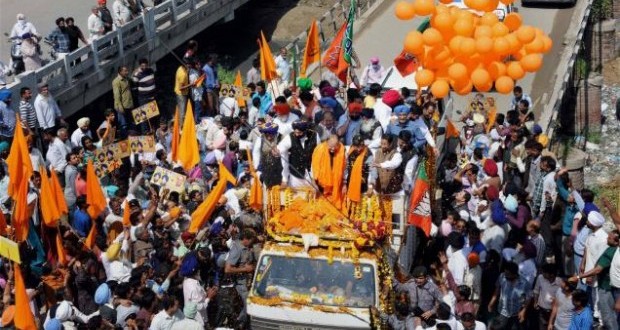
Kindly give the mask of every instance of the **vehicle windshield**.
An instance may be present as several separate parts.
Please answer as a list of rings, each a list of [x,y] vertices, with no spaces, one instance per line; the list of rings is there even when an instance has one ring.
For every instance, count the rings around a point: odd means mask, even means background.
[[[270,299],[280,299],[284,301],[302,304],[347,307],[365,308],[375,304],[375,271],[373,265],[360,263],[360,279],[355,276],[355,266],[349,262],[344,263],[335,259],[331,266],[326,260],[270,255],[264,255],[259,262],[257,275],[253,294],[260,297]]]

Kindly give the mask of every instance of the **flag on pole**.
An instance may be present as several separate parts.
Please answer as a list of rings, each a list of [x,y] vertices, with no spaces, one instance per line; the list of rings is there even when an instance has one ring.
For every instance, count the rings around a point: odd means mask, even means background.
[[[94,249],[97,233],[97,226],[95,222],[93,221],[89,232],[87,236],[84,241],[84,246],[90,250]]]
[[[260,211],[263,205],[262,202],[263,198],[262,194],[263,192],[261,183],[257,173],[253,166],[253,162],[251,152],[248,148],[246,150],[248,161],[248,165],[252,179],[251,185],[249,202],[249,206],[255,210]]]
[[[356,9],[357,7],[356,0],[351,0],[349,11],[347,18],[345,35],[343,41],[342,47],[344,50],[343,56],[346,63],[350,65],[352,64],[353,44],[353,27]]]
[[[460,136],[460,134],[458,130],[454,124],[448,119],[446,122],[446,139],[453,138],[459,138]]]
[[[123,215],[122,221],[123,227],[128,228],[126,227],[131,227],[131,220],[130,222],[131,212],[130,207],[128,201],[126,200],[124,204]]]
[[[430,187],[425,164],[421,162],[418,172],[415,183],[414,189],[411,194],[410,202],[409,206],[408,223],[417,227],[423,230],[428,237],[430,235],[431,225]]]
[[[277,77],[277,74],[275,60],[273,56],[268,43],[267,42],[263,32],[261,30],[261,39],[259,43],[260,47],[260,53],[261,75],[261,79],[269,82]]]
[[[15,238],[16,242],[20,243],[28,238],[30,218],[32,214],[28,206],[27,196],[29,187],[29,182],[26,180],[20,180],[20,187],[17,188],[17,192],[13,198],[15,203],[13,213],[11,219],[12,225],[15,231]]]
[[[39,170],[41,175],[40,203],[40,208],[42,217],[44,222],[47,227],[57,227],[61,214],[58,209],[55,197],[53,193],[50,181],[48,177],[46,169],[41,166]]]
[[[191,103],[188,99],[187,110],[185,115],[180,143],[178,149],[178,161],[183,167],[187,171],[191,170],[200,160],[199,150],[192,107]]]
[[[346,82],[347,78],[347,73],[348,65],[344,59],[343,56],[344,51],[342,46],[345,32],[347,27],[347,23],[345,22],[340,29],[332,42],[329,47],[323,59],[323,66],[333,72],[342,82]]]
[[[225,191],[228,183],[236,184],[236,180],[234,177],[221,162],[219,164],[218,181],[216,185],[206,198],[191,215],[192,218],[188,232],[193,233],[197,233],[203,226],[204,222],[208,220],[215,209],[218,201]]]
[[[180,116],[178,106],[176,109],[174,118],[173,123],[172,137],[171,146],[171,158],[173,162],[176,162],[178,159],[179,140],[180,136]]]
[[[35,330],[37,329],[34,317],[30,305],[30,299],[27,293],[24,279],[19,264],[14,262],[13,265],[14,269],[15,301],[15,306],[16,312],[14,318],[14,324],[16,329],[25,330]],[[22,128],[18,125],[18,129]]]
[[[86,189],[86,200],[88,205],[87,212],[93,221],[92,227],[95,227],[94,220],[97,219],[106,208],[107,206],[107,202],[100,184],[99,180],[97,176],[91,159],[87,164]]]
[[[60,184],[57,176],[55,171],[51,171],[51,175],[50,180],[52,191],[58,209],[61,214],[68,214],[68,207],[64,196],[64,192]]]
[[[300,76],[305,78],[307,67],[311,64],[316,62],[320,62],[320,54],[321,56],[319,37],[319,31],[317,21],[313,19],[313,21],[308,32],[308,36],[306,44],[304,51],[302,62],[300,70]]]
[[[206,74],[202,73],[204,74],[201,75],[195,80],[194,85],[196,87],[201,87],[203,84],[206,78]]]
[[[26,138],[20,125],[17,126],[14,132],[14,136],[8,157],[6,161],[8,168],[8,172],[11,178],[8,185],[8,192],[9,196],[13,197],[17,194],[19,189],[22,185],[22,181],[29,181],[33,172],[32,164],[29,153]],[[16,122],[21,123],[19,115],[16,115]]]
[[[408,53],[404,50],[394,59],[394,65],[399,73],[404,77],[413,73],[418,69],[419,65],[417,58],[413,55]]]
[[[239,96],[238,94],[236,99],[239,106],[240,107],[246,107],[246,103],[242,93],[243,89],[243,84],[240,70],[238,70],[236,75],[235,80],[233,85],[237,87],[238,87],[240,94]]]
[[[66,266],[68,264],[68,260],[62,241],[62,239],[59,231],[56,235],[56,245],[58,260],[59,264]]]

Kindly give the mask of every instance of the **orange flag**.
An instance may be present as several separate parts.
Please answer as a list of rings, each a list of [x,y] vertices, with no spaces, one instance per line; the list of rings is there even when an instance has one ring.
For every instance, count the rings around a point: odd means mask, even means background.
[[[313,19],[313,21],[308,32],[308,36],[306,44],[304,51],[302,62],[300,69],[300,76],[305,78],[307,67],[311,64],[316,62],[320,62],[320,54],[321,56],[319,37],[319,31],[317,21]]]
[[[30,159],[27,143],[21,126],[16,126],[13,140],[8,157],[6,160],[8,166],[8,170],[11,180],[9,180],[8,191],[9,196],[13,197],[17,194],[23,180],[29,181],[33,172],[32,163]],[[17,123],[21,122],[20,121],[19,115],[17,115]]]
[[[361,195],[361,191],[362,183],[365,178],[363,178],[363,167],[366,156],[368,149],[364,148],[363,152],[357,157],[352,166],[349,181],[347,192],[347,196],[349,200],[359,203],[362,200]]]
[[[55,171],[51,171],[51,179],[50,181],[52,190],[58,211],[62,214],[68,214],[68,209],[64,195],[63,189],[60,185],[58,178]],[[69,184],[74,184],[72,183],[66,183]]]
[[[338,32],[336,36],[330,45],[323,59],[323,66],[333,72],[341,81],[346,82],[347,78],[347,73],[348,65],[344,59],[344,48],[342,47],[343,41],[344,36],[347,28],[347,21],[345,21],[343,25]]]
[[[202,227],[205,221],[209,219],[213,212],[220,198],[225,192],[228,182],[236,185],[236,180],[221,162],[219,164],[219,177],[218,182],[216,185],[206,198],[192,214],[192,218],[189,229],[189,233],[197,233]]]
[[[16,329],[25,330],[35,330],[37,329],[33,313],[30,307],[30,300],[27,293],[24,280],[19,264],[13,263],[14,270],[15,292],[15,307],[17,312],[14,317],[14,322]]]
[[[257,173],[256,172],[253,165],[253,162],[250,150],[246,150],[248,159],[248,165],[250,169],[250,173],[253,179],[252,180],[250,192],[249,205],[252,208],[258,211],[262,210],[263,202],[263,192],[261,183]]]
[[[7,234],[7,223],[3,212],[0,212],[0,236],[6,236]]]
[[[107,202],[102,189],[98,178],[91,160],[89,160],[87,165],[86,188],[86,197],[88,205],[87,211],[89,215],[93,220],[97,218],[104,211],[107,206]]]
[[[17,191],[16,195],[13,197],[15,201],[14,211],[12,217],[12,224],[15,230],[15,236],[18,243],[23,241],[27,239],[31,214],[31,211],[28,206],[27,197],[29,185],[27,180],[21,180],[20,186]]]
[[[203,74],[197,78],[194,83],[195,87],[201,87],[204,82],[206,78],[206,74]]]
[[[172,135],[171,148],[171,153],[172,161],[175,162],[178,160],[179,139],[180,137],[180,116],[178,107],[177,106],[174,118]]]
[[[44,222],[46,226],[51,227],[57,227],[59,219],[61,215],[56,204],[56,200],[52,190],[51,184],[49,179],[45,168],[40,167],[41,178],[41,182],[40,201],[39,205]]]
[[[459,138],[460,134],[458,130],[452,122],[448,119],[446,125],[446,139],[453,138]]]
[[[130,207],[127,200],[126,202],[125,200],[124,206],[122,224],[123,222],[123,227],[131,227],[131,226],[130,215],[131,217]]]
[[[269,82],[277,77],[276,66],[275,61],[269,46],[267,42],[263,32],[261,30],[260,52],[261,75],[261,79]]]
[[[190,102],[188,101],[187,109],[184,120],[182,133],[180,139],[177,156],[178,160],[177,160],[183,167],[187,171],[191,170],[200,160],[199,150],[195,127],[195,120],[194,120],[192,107]]]
[[[96,224],[94,220],[91,225],[91,229],[90,229],[89,233],[84,241],[84,246],[91,250],[92,250],[95,245],[95,241],[97,236],[97,233]]]
[[[58,259],[59,264],[66,266],[68,264],[68,260],[62,241],[62,239],[59,231],[56,236],[56,244]]]
[[[238,70],[236,75],[235,80],[233,85],[238,87],[239,89],[240,95],[237,96],[237,102],[240,107],[245,107],[246,103],[245,99],[242,94],[243,88],[243,84],[240,70]]]

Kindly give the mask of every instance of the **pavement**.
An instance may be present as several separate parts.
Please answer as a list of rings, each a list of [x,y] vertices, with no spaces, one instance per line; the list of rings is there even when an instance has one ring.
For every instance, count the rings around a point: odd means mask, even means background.
[[[557,9],[553,8],[530,8],[520,7],[520,3],[516,2],[516,6],[523,19],[523,24],[539,27],[549,35],[554,42],[552,50],[543,57],[543,66],[538,72],[528,74],[521,80],[516,83],[523,87],[524,91],[532,97],[535,113],[538,119],[543,104],[550,95],[561,54],[565,46],[562,41],[570,23],[570,19],[574,9],[570,8]],[[417,17],[408,21],[398,20],[394,15],[394,8],[397,2],[396,0],[386,0],[384,5],[373,14],[374,18],[367,21],[359,33],[354,36],[354,46],[363,67],[368,64],[369,58],[373,56],[378,56],[385,67],[391,66],[393,58],[400,53],[405,37],[408,32],[417,28],[425,17]],[[495,97],[498,110],[505,113],[508,109],[512,95],[504,95],[497,93],[486,93],[486,95]],[[471,96],[460,96],[453,94],[454,110],[464,110]],[[459,117],[453,113],[453,120]],[[357,73],[361,77],[361,68]]]

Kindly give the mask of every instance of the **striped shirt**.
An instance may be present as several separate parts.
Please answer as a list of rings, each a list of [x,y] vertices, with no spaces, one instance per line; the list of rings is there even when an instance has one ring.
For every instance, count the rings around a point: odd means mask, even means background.
[[[140,69],[136,70],[133,76],[133,81],[137,86],[138,96],[140,100],[151,100],[155,98],[156,91],[155,80],[155,74],[154,70],[150,68],[147,68],[143,70]]]
[[[21,123],[23,128],[28,128],[33,129],[37,127],[37,118],[35,110],[32,104],[28,101],[20,100],[19,108]]]

